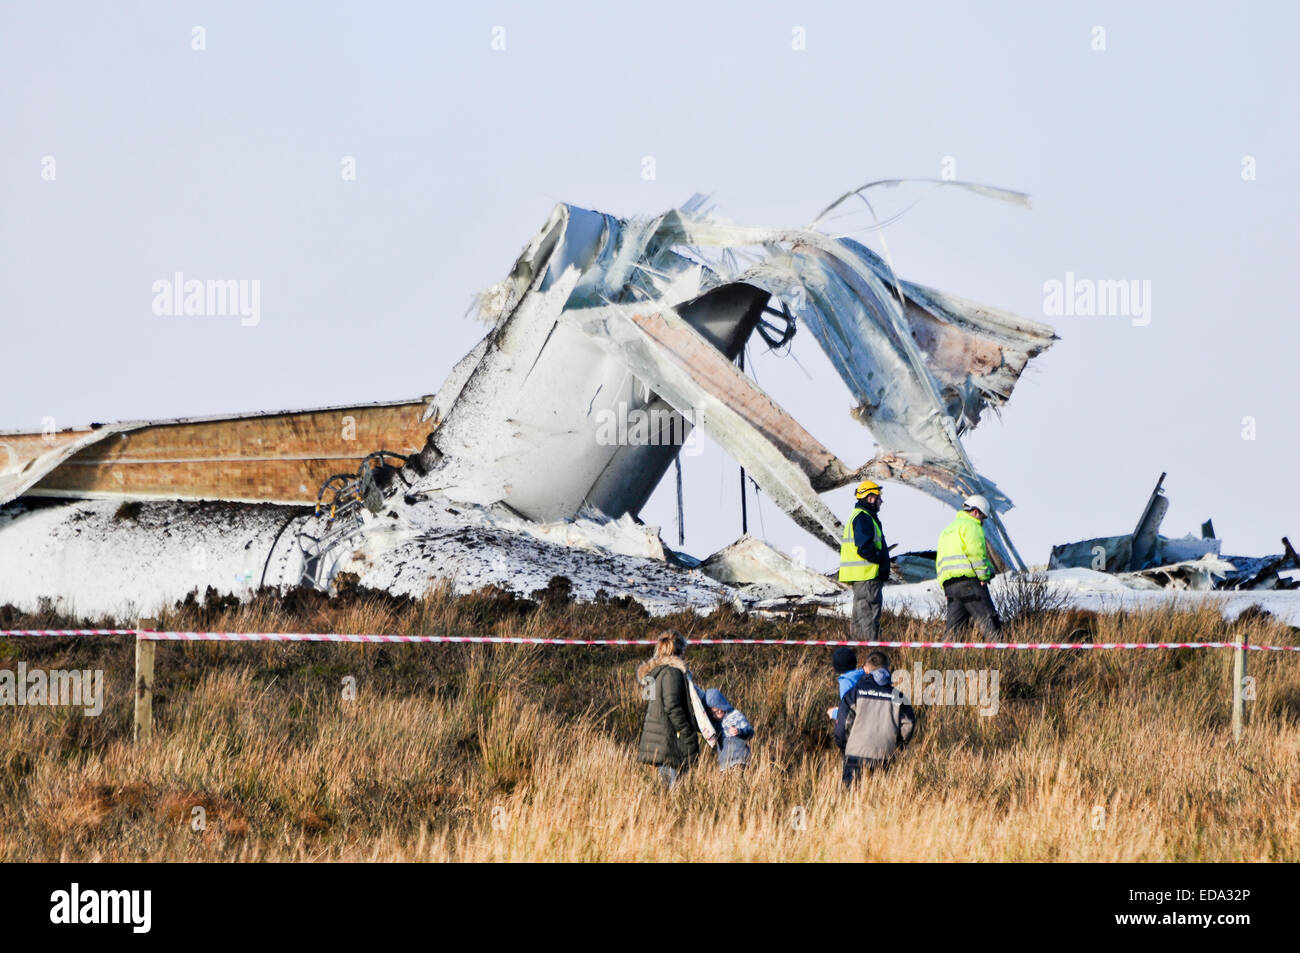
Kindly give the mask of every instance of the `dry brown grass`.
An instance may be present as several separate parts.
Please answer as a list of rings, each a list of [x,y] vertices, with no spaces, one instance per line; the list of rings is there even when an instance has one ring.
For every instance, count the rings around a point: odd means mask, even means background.
[[[755,761],[745,775],[722,775],[706,761],[669,794],[633,756],[643,705],[631,673],[642,650],[534,647],[164,644],[159,647],[155,740],[138,748],[130,743],[131,650],[127,639],[0,641],[0,666],[105,668],[105,712],[99,719],[51,708],[0,708],[0,860],[1155,860],[1300,860],[1300,657],[1250,656],[1258,692],[1245,742],[1234,747],[1229,729],[1230,652],[1206,650],[1174,652],[897,652],[894,667],[999,669],[1002,707],[990,718],[969,707],[921,708],[922,730],[902,761],[845,795],[824,709],[835,700],[827,650],[736,647],[693,650],[689,660],[702,684],[721,686],[756,724]],[[167,627],[245,630],[647,636],[667,622],[697,637],[843,637],[843,621],[781,622],[719,614],[655,621],[622,606],[531,605],[488,592],[456,601],[439,592],[417,602],[353,593],[331,603],[300,594],[284,601],[265,596],[243,606],[197,601],[161,621]],[[1214,640],[1237,635],[1211,612],[1097,616],[1053,612],[1021,620],[1023,636],[1111,641]],[[1295,632],[1264,618],[1241,622],[1252,642],[1293,643]],[[935,638],[938,624],[888,618],[886,631],[901,638]],[[0,610],[0,625],[58,625],[72,621]],[[356,677],[357,701],[342,700],[342,679]],[[1093,829],[1097,808],[1105,809],[1104,829]]]

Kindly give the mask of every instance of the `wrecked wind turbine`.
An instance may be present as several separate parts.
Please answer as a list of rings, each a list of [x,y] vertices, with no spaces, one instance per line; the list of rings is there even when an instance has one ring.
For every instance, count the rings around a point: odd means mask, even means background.
[[[984,409],[1005,403],[1026,363],[1056,340],[1047,326],[898,279],[886,262],[852,238],[832,238],[816,229],[742,227],[702,214],[701,197],[649,221],[631,221],[561,203],[522,253],[508,277],[479,297],[480,316],[493,327],[443,384],[426,415],[440,422],[432,439],[441,457],[415,488],[480,503],[502,501],[532,520],[566,519],[592,508],[613,517],[640,512],[680,448],[669,441],[632,446],[598,439],[599,422],[613,412],[645,411],[682,429],[700,425],[796,523],[834,547],[842,526],[818,494],[867,477],[909,484],[955,507],[969,493],[983,492],[1000,512],[1012,504],[968,459],[959,437],[975,425]],[[882,450],[856,469],[839,460],[733,364],[773,298],[812,334],[858,402],[852,414],[868,427]],[[998,522],[989,542],[1004,568],[1021,565]],[[984,194],[1022,198],[1020,194],[956,183]]]
[[[420,595],[438,578],[460,591],[567,576],[581,599],[622,593],[662,612],[716,605],[724,584],[668,565],[657,532],[634,522],[695,426],[703,429],[797,523],[834,548],[843,528],[819,494],[868,478],[905,483],[956,507],[968,493],[983,492],[1000,512],[1011,504],[971,463],[960,441],[986,408],[1004,404],[1027,363],[1055,340],[1051,328],[898,279],[891,264],[856,241],[812,229],[738,226],[704,214],[699,198],[649,221],[635,221],[561,204],[528,244],[505,279],[479,296],[478,311],[491,329],[451,371],[434,397],[391,403],[181,420],[138,421],[47,433],[0,434],[0,559],[13,600],[32,605],[49,596],[90,612],[157,607],[211,587],[222,594],[306,582],[325,589],[345,570],[373,589]],[[850,412],[871,431],[880,452],[857,467],[840,460],[735,365],[754,331],[782,345],[799,325],[814,337],[854,397]],[[786,578],[790,568],[748,545],[728,558]],[[991,521],[988,543],[999,568],[1021,565],[998,523]],[[608,435],[607,421],[635,415],[649,433]]]

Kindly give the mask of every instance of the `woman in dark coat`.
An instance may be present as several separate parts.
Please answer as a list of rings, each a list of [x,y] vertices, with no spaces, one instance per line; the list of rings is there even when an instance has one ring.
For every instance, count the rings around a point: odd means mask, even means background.
[[[686,639],[674,630],[666,630],[658,636],[653,657],[637,667],[637,678],[648,704],[640,738],[638,755],[641,763],[657,765],[660,776],[669,788],[700,754],[700,744],[697,735],[697,723],[691,705],[690,690],[685,662]]]

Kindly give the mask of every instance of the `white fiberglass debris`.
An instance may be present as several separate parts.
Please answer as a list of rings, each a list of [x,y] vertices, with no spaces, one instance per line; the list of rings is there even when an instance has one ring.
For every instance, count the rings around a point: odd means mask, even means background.
[[[280,528],[302,509],[280,505],[179,502],[124,503],[113,500],[94,500],[34,506],[12,503],[0,510],[0,604],[9,603],[31,612],[46,598],[64,613],[95,617],[107,614],[125,622],[170,606],[194,589],[201,600],[210,585],[220,594],[245,597],[258,587],[268,554]],[[299,566],[290,549],[281,542],[275,573],[296,578]]]
[[[707,558],[699,567],[705,574],[723,583],[742,586],[760,584],[766,587],[769,594],[765,598],[796,595],[833,595],[843,592],[845,587],[823,575],[797,562],[759,539],[746,534],[738,540]]]

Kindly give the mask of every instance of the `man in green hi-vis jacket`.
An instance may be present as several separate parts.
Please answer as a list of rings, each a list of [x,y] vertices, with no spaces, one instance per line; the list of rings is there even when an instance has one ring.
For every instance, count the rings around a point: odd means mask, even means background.
[[[937,578],[943,588],[947,602],[946,631],[956,634],[974,621],[990,636],[998,634],[1002,627],[988,589],[988,582],[994,574],[988,555],[983,523],[991,511],[987,499],[981,495],[974,495],[967,498],[962,509],[940,535],[937,546],[936,561]]]

